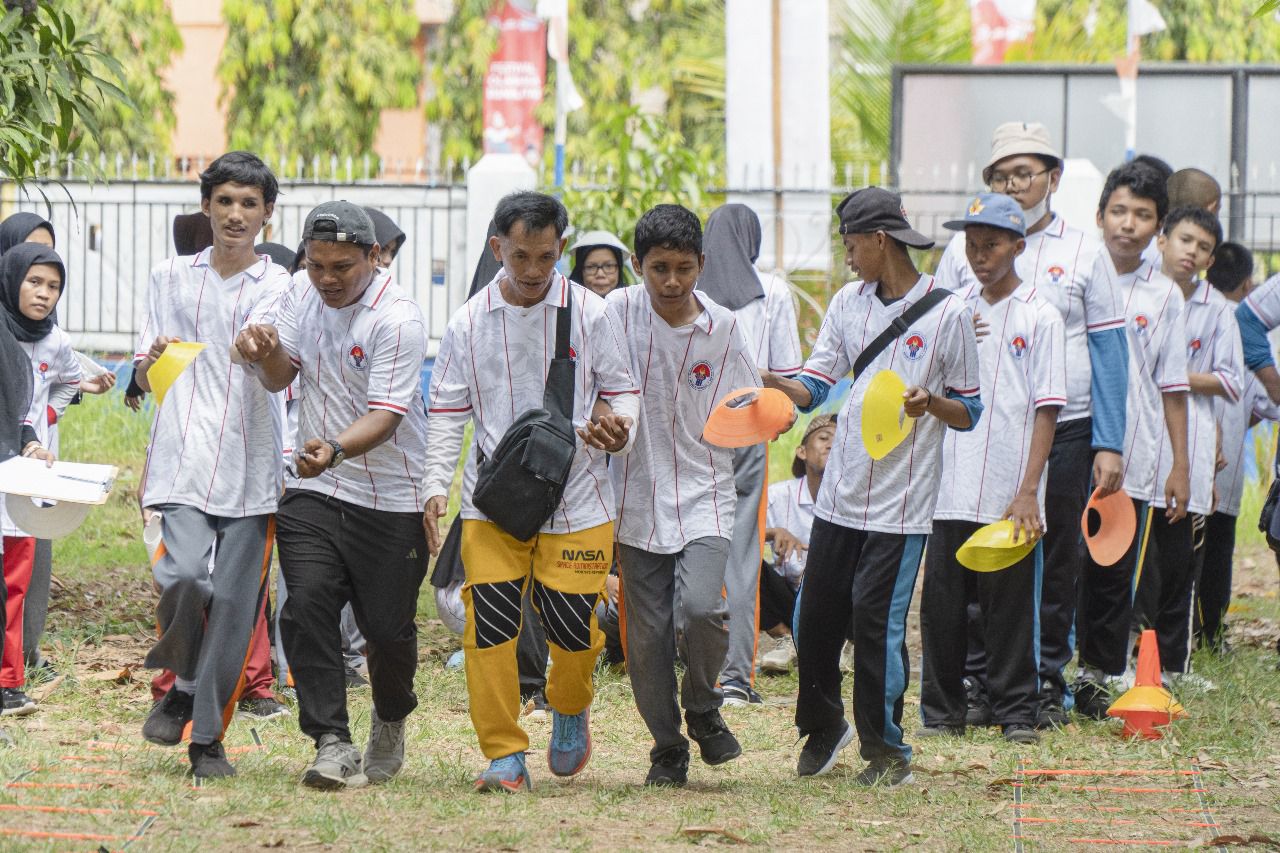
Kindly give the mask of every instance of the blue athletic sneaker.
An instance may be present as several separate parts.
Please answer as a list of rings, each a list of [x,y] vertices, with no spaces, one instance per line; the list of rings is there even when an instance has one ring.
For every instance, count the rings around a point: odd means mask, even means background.
[[[575,715],[566,715],[554,710],[552,714],[553,720],[552,733],[547,754],[549,767],[553,774],[563,777],[570,777],[580,772],[588,763],[591,753],[589,708]]]
[[[476,791],[504,791],[514,793],[522,788],[531,789],[531,783],[526,765],[524,752],[518,752],[501,758],[493,759],[487,769],[475,778],[474,782]]]

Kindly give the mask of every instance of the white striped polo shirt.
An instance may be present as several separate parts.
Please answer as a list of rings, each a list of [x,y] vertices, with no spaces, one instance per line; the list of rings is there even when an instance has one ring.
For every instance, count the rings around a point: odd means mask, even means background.
[[[796,315],[790,286],[779,273],[761,273],[757,271],[764,288],[765,296],[751,302],[734,312],[751,357],[759,370],[766,370],[782,376],[796,376],[803,366]]]
[[[543,301],[530,307],[511,305],[502,295],[500,283],[506,272],[500,270],[489,285],[466,302],[451,318],[434,364],[428,396],[430,437],[426,479],[428,497],[448,494],[457,463],[466,422],[474,420],[473,440],[463,473],[462,518],[480,520],[486,517],[472,505],[478,451],[492,454],[511,424],[526,411],[543,407],[547,371],[554,354],[558,308],[572,304],[570,354],[576,361],[572,420],[576,428],[588,422],[595,399],[637,393],[620,331],[612,324],[602,298],[557,273]],[[579,440],[561,504],[542,530],[549,533],[576,532],[607,523],[615,517],[615,501],[606,468],[606,453],[589,447]]]
[[[1191,296],[1184,301],[1187,365],[1188,373],[1214,374],[1233,403],[1240,399],[1244,369],[1239,328],[1234,315],[1234,306],[1205,280],[1199,280]],[[1190,481],[1189,512],[1207,514],[1213,509],[1213,488],[1216,480],[1217,426],[1214,401],[1221,398],[1193,392],[1188,395],[1187,445]],[[1172,450],[1167,431],[1163,433],[1156,482],[1162,485],[1172,468]],[[1152,505],[1165,507],[1163,489],[1157,489]]]
[[[807,476],[769,485],[765,527],[785,529],[805,546],[809,545],[814,516],[814,498],[810,491]],[[806,565],[807,551],[794,552],[779,565],[775,562],[774,569],[784,576],[792,588],[798,588]]]
[[[878,372],[892,368],[909,387],[917,385],[936,395],[979,396],[980,370],[972,314],[959,297],[953,296],[935,306],[873,359],[852,387],[839,415],[836,433],[815,508],[815,516],[849,528],[899,534],[930,533],[936,500],[944,422],[928,415],[918,419],[906,439],[880,461],[869,458],[861,438],[862,406],[867,387]],[[836,293],[830,304],[813,351],[802,373],[832,386],[848,373],[864,348],[935,285],[934,278],[923,274],[905,297],[886,306],[879,297],[877,282],[852,282]]]
[[[614,290],[607,298],[609,309],[624,336],[632,370],[640,385],[642,417],[634,448],[626,458],[617,460],[609,467],[619,505],[617,541],[657,554],[677,553],[693,540],[705,537],[732,537],[736,495],[733,465],[734,450],[708,444],[701,436],[713,407],[731,391],[761,383],[735,314],[719,305],[702,292],[694,292],[703,309],[693,323],[674,329],[653,310],[647,288],[642,285]]]
[[[250,268],[225,280],[210,266],[211,248],[193,256],[176,256],[159,263],[151,272],[134,364],[145,358],[155,337],[166,336],[208,345],[176,379],[155,415],[142,485],[143,507],[172,503],[190,506],[217,517],[242,517],[274,512],[280,492],[282,411],[277,395],[265,390],[253,370],[232,363],[229,356],[236,336],[249,317],[269,314],[289,285],[289,273],[262,254]]]
[[[340,309],[325,306],[305,269],[298,273],[275,318],[281,344],[299,371],[296,379],[298,422],[295,446],[300,449],[310,438],[333,439],[371,410],[389,411],[403,416],[392,438],[363,455],[349,459],[313,478],[289,480],[290,487],[318,492],[362,507],[393,512],[415,512],[423,510],[427,498],[423,488],[426,447],[426,421],[421,393],[421,370],[426,354],[427,337],[419,306],[394,283],[389,272],[379,271],[357,302]]]
[[[1227,465],[1216,475],[1219,504],[1216,511],[1234,516],[1239,514],[1245,478],[1245,454],[1254,452],[1253,443],[1245,441],[1252,420],[1280,421],[1280,407],[1272,402],[1261,384],[1251,372],[1246,372],[1245,385],[1240,399],[1234,401],[1219,397],[1213,399],[1222,434],[1222,453]],[[1271,458],[1273,450],[1272,443],[1268,441],[1264,450],[1267,461]],[[1265,461],[1259,474],[1268,476]]]
[[[1106,278],[1119,294],[1125,308],[1129,355],[1123,488],[1135,500],[1152,501],[1158,494],[1163,502],[1165,480],[1157,480],[1160,449],[1166,432],[1162,394],[1189,391],[1187,372],[1187,341],[1183,299],[1175,284],[1145,260],[1135,271],[1123,275],[1117,272],[1108,251],[1103,250],[1095,267],[1098,276]]]
[[[948,430],[944,436],[941,484],[934,518],[989,523],[1001,520],[1025,478],[1037,409],[1048,406],[1062,406],[1066,401],[1065,335],[1061,316],[1053,306],[1039,298],[1036,288],[1026,281],[994,306],[982,297],[982,284],[974,284],[957,293],[971,311],[980,312],[989,325],[989,334],[977,343],[984,408],[982,418],[974,430],[963,432]],[[1042,519],[1044,514],[1045,474],[1042,470],[1037,496]]]
[[[1123,308],[1109,280],[1094,275],[1094,266],[1102,245],[1098,237],[1069,226],[1056,212],[1045,229],[1026,236],[1026,250],[1015,260],[1015,271],[1021,280],[1034,286],[1038,296],[1056,308],[1063,318],[1066,339],[1065,354],[1067,369],[1067,402],[1059,414],[1060,423],[1090,416],[1092,368],[1088,346],[1088,333],[1124,327]],[[942,285],[955,292],[977,283],[967,260],[964,235],[962,231],[952,238],[939,264],[937,276]]]

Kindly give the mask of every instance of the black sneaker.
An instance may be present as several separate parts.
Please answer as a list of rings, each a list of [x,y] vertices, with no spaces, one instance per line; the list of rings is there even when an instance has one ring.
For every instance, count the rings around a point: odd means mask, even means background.
[[[355,668],[351,666],[345,666],[345,676],[347,689],[357,689],[370,686],[368,680]]]
[[[1074,683],[1073,688],[1075,700],[1074,709],[1078,714],[1095,720],[1102,721],[1108,719],[1107,711],[1112,701],[1110,693],[1104,685],[1091,678],[1081,678]]]
[[[1054,683],[1045,683],[1042,688],[1036,723],[1036,728],[1044,730],[1067,725],[1069,716],[1065,708],[1061,687]]]
[[[962,725],[929,725],[922,727],[915,732],[916,737],[921,738],[962,737],[966,734],[966,726]]]
[[[899,759],[881,758],[871,761],[855,778],[855,783],[864,787],[878,786],[893,788],[903,785],[910,784],[914,781],[910,764]]]
[[[1012,743],[1023,744],[1034,744],[1039,743],[1040,737],[1033,727],[1027,724],[1019,723],[1002,725],[1002,732],[1005,740]]]
[[[714,709],[704,713],[686,712],[686,720],[689,737],[699,745],[701,758],[706,764],[714,766],[725,763],[741,755],[741,746],[727,726],[718,710]]]
[[[797,774],[801,777],[825,775],[834,767],[839,752],[853,740],[854,731],[847,721],[841,720],[839,726],[812,732],[808,736],[797,763]]]
[[[672,747],[659,754],[653,761],[644,783],[647,786],[680,788],[685,786],[687,782],[689,759],[689,750],[684,747]]]
[[[3,688],[0,692],[2,707],[0,715],[5,716],[24,716],[37,712],[37,704],[31,699],[19,688]]]
[[[165,746],[173,746],[180,743],[186,724],[192,720],[194,696],[183,692],[174,687],[155,703],[142,728],[143,738],[149,742]]]
[[[272,697],[254,697],[239,700],[237,704],[237,716],[248,720],[260,722],[292,715],[289,709]]]
[[[727,682],[722,684],[723,704],[727,706],[763,705],[763,698],[749,686],[736,682]]]
[[[967,726],[977,728],[988,727],[991,723],[991,708],[989,698],[983,685],[976,679],[965,677],[964,682],[966,693],[966,715],[965,722]]]
[[[229,777],[237,775],[234,767],[228,761],[221,742],[216,741],[210,744],[198,744],[193,742],[189,744],[188,753],[192,768],[192,775],[198,778],[216,778]]]

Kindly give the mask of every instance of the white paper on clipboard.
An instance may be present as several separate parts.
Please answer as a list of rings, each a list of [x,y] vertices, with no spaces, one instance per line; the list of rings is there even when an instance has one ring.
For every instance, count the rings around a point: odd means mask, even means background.
[[[51,468],[43,460],[15,457],[0,464],[0,492],[16,495],[23,495],[50,500],[96,505],[106,503],[118,471],[117,466],[56,461]]]

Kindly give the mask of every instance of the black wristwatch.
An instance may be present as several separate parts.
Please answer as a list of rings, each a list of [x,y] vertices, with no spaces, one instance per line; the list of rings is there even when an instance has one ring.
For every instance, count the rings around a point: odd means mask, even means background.
[[[333,452],[328,468],[331,469],[336,467],[344,461],[345,457],[345,452],[341,445],[335,440],[326,440],[331,447]]]

